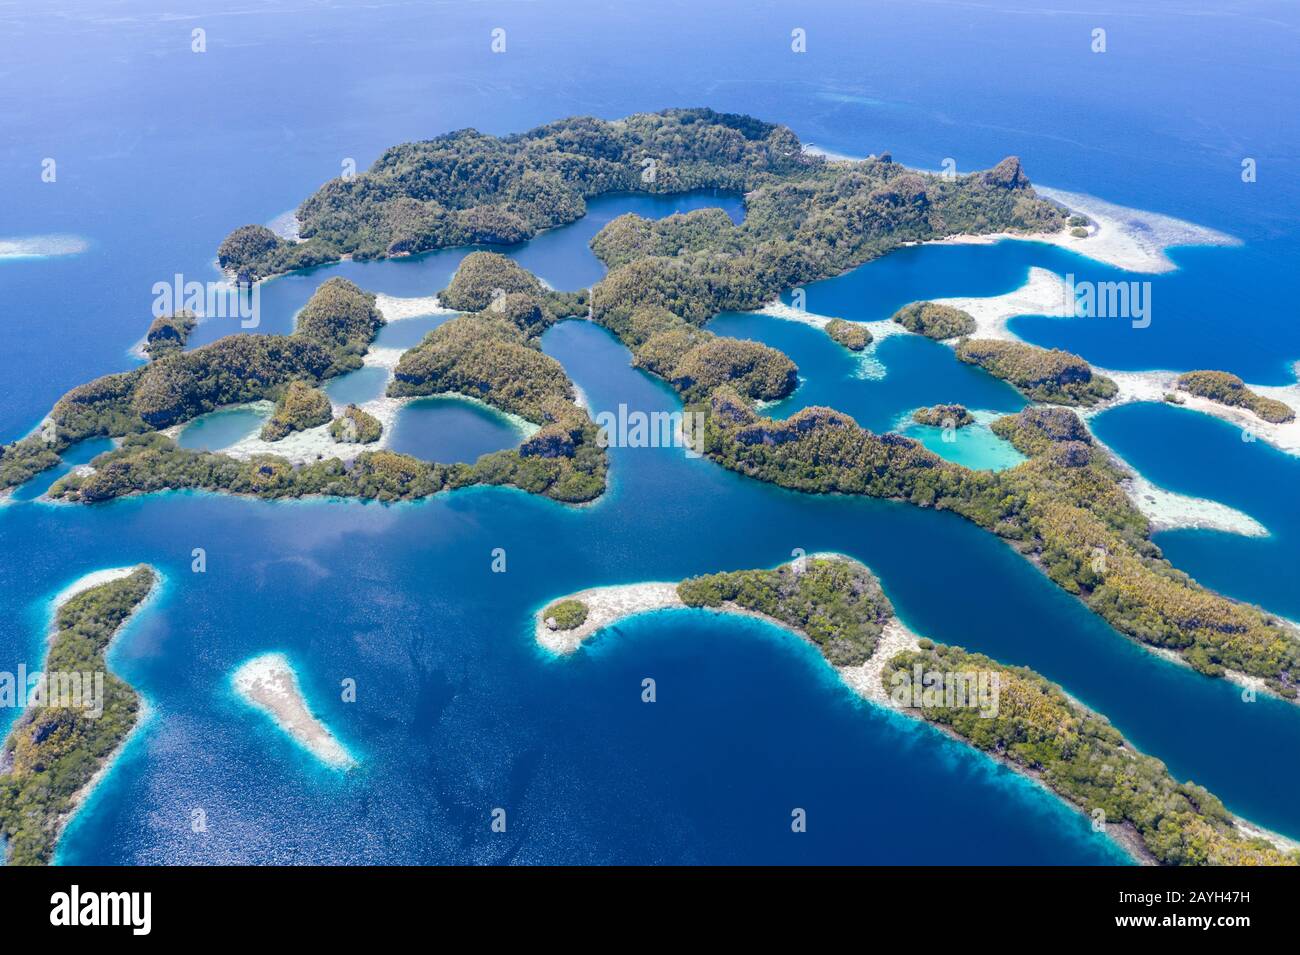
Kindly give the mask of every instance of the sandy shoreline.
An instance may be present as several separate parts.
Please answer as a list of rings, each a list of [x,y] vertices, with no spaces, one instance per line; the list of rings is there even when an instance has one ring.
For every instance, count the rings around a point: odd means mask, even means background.
[[[1175,271],[1177,267],[1167,254],[1166,249],[1177,246],[1227,246],[1240,244],[1239,240],[1222,232],[1157,213],[1122,206],[1088,195],[1035,185],[1035,191],[1042,197],[1092,220],[1087,236],[1073,236],[1069,228],[1052,233],[961,235],[931,241],[923,244],[989,244],[1009,240],[1038,242],[1053,245],[1125,271],[1153,274]]]
[[[57,857],[58,846],[67,828],[96,789],[108,776],[127,747],[153,714],[148,699],[132,686],[138,700],[137,710],[131,727],[121,741],[103,760],[87,782],[71,796],[69,809],[59,817],[55,842],[55,853]],[[128,576],[143,565],[101,569],[88,573],[63,589],[53,598],[50,628],[50,639],[55,635],[55,619],[59,608],[70,599],[87,590]],[[157,568],[150,567],[154,575],[154,581],[150,590],[113,633],[104,651],[106,666],[108,654],[124,630],[157,596],[161,590],[163,579]]]
[[[589,613],[583,625],[570,631],[550,631],[542,617],[543,607],[535,614],[535,639],[542,648],[557,656],[571,655],[598,632],[637,615],[687,607],[676,593],[676,584],[664,582],[645,582],[592,588],[556,599],[578,599],[588,604]],[[1086,811],[1051,789],[1038,774],[996,754],[979,749],[969,741],[891,700],[881,678],[886,664],[899,653],[919,648],[919,636],[893,615],[885,625],[872,656],[860,666],[833,667],[845,685],[859,698],[927,726],[1031,781],[1072,810],[1082,813]],[[1128,823],[1108,826],[1105,834],[1138,865],[1157,865],[1136,828]],[[1300,843],[1234,816],[1233,823],[1241,833],[1267,840],[1285,852],[1300,847]],[[718,614],[728,614],[761,619],[810,643],[806,635],[779,620],[729,603],[719,608],[702,608]],[[1153,647],[1160,655],[1183,666],[1188,665],[1176,654]],[[1250,686],[1261,682],[1240,674],[1231,674]],[[829,553],[808,556],[844,559],[844,555]],[[1070,700],[1083,709],[1088,709],[1071,696]]]
[[[131,565],[122,567],[101,569],[87,573],[59,591],[51,601],[53,610],[57,610],[70,599],[85,591],[109,582],[125,578],[134,572],[141,565]],[[150,598],[146,597],[136,609],[145,604]]]
[[[1268,530],[1251,516],[1217,501],[1180,494],[1156,486],[1107,448],[1113,458],[1133,475],[1122,484],[1136,508],[1153,523],[1153,530],[1206,529],[1257,537],[1268,536]],[[1033,266],[1024,286],[998,296],[935,299],[936,303],[961,309],[975,317],[977,328],[971,337],[1010,341],[1021,341],[1006,327],[1011,318],[1025,314],[1063,317],[1067,314],[1065,281],[1049,270]],[[1291,403],[1297,410],[1297,420],[1285,425],[1269,425],[1243,409],[1232,408],[1179,392],[1186,399],[1184,406],[1236,423],[1252,418],[1258,424],[1253,431],[1262,439],[1285,449],[1293,445],[1300,454],[1300,385],[1277,388],[1250,386],[1261,394]],[[1164,394],[1172,390],[1177,371],[1119,372],[1096,368],[1097,373],[1113,378],[1120,390],[1115,398],[1094,408],[1074,408],[1085,421],[1098,413],[1131,401],[1163,401]],[[824,328],[829,318],[775,302],[757,311],[761,314]],[[859,323],[869,328],[878,341],[891,335],[914,334],[896,322],[888,321]],[[942,343],[955,348],[955,340]],[[862,353],[870,353],[876,342]]]
[[[248,660],[232,673],[231,681],[236,692],[244,702],[268,715],[279,729],[323,763],[335,769],[349,769],[357,765],[357,761],[322,721],[311,712],[300,687],[296,674],[287,658],[281,653],[267,653]]]
[[[382,392],[379,396],[358,404],[359,408],[379,421],[383,429],[378,440],[368,444],[336,442],[329,433],[329,423],[293,432],[276,442],[263,441],[257,431],[218,451],[244,461],[257,455],[276,455],[296,465],[335,458],[348,463],[364,452],[390,448],[397,415],[405,405],[420,399],[416,397],[392,397],[386,394],[398,362],[407,349],[371,346],[363,357],[362,368],[382,368],[388,376]],[[457,315],[458,311],[441,306],[437,297],[400,298],[380,293],[377,297],[376,306],[390,323],[435,315]],[[457,393],[446,393],[441,395],[422,396],[464,400],[485,408],[506,420],[521,435],[521,442],[539,430],[538,426],[521,417],[493,407],[477,398]],[[226,407],[220,410],[249,409],[269,415],[274,405],[267,400]],[[333,417],[337,417],[346,409],[346,403],[331,400]],[[190,421],[163,431],[174,440]]]
[[[1289,422],[1278,424],[1267,422],[1247,409],[1227,405],[1178,389],[1175,384],[1181,372],[1167,370],[1123,371],[1095,368],[1096,372],[1114,380],[1120,390],[1116,397],[1104,405],[1088,411],[1087,416],[1124,404],[1136,402],[1163,403],[1167,394],[1174,394],[1181,401],[1176,406],[1217,418],[1241,429],[1243,440],[1261,440],[1288,454],[1300,456],[1300,384],[1277,386],[1254,385],[1247,383],[1246,387],[1264,397],[1277,400],[1289,406],[1296,414],[1296,418]]]
[[[580,599],[589,604],[588,618],[581,627],[565,632],[549,631],[538,610],[535,626],[536,639],[544,649],[561,656],[573,653],[588,639],[600,631],[638,614],[685,607],[676,592],[676,585],[663,582],[646,582],[588,589],[559,599]],[[979,749],[966,740],[894,702],[883,685],[881,677],[887,662],[900,652],[919,648],[919,637],[895,616],[886,623],[872,656],[860,666],[833,667],[845,685],[860,699],[928,727],[1029,780],[1073,811],[1084,811],[1053,791],[1035,774],[1006,759]],[[1106,835],[1138,864],[1155,864],[1135,828],[1127,826],[1110,826]],[[730,614],[762,619],[807,641],[807,636],[779,620],[728,603],[720,608],[703,608],[719,614]],[[840,558],[839,554],[818,554],[808,556]]]
[[[1169,247],[1204,245],[1227,246],[1240,244],[1240,240],[1223,232],[1163,214],[1122,206],[1091,195],[1034,184],[1033,189],[1040,196],[1074,213],[1082,214],[1090,220],[1087,236],[1075,237],[1068,228],[1052,233],[1003,233],[976,235],[956,235],[919,244],[957,245],[962,244],[991,244],[1002,241],[1030,241],[1050,244],[1126,271],[1154,274],[1175,271],[1177,267],[1167,254]],[[836,163],[858,162],[862,159],[809,146],[805,151]]]
[[[859,367],[855,377],[870,380],[880,380],[886,376],[886,368],[878,359],[875,353],[880,342],[896,335],[909,333],[905,328],[889,319],[874,321],[857,321],[844,319],[846,323],[864,328],[872,335],[872,341],[860,351],[844,350],[858,361]],[[836,317],[819,314],[787,305],[778,298],[756,310],[750,314],[760,314],[784,320],[801,323],[825,332],[826,326]]]
[[[451,315],[462,314],[457,310],[442,306],[438,296],[412,297],[399,297],[377,292],[375,306],[385,318],[386,324],[414,318],[441,315]]]
[[[1051,270],[1035,266],[1030,268],[1025,284],[1016,289],[998,296],[933,299],[935,303],[966,311],[976,320],[976,328],[969,338],[1020,341],[1006,326],[1013,317],[1025,315],[1043,315],[1053,317],[1065,317],[1070,314],[1067,302],[1067,288],[1063,279]],[[944,343],[954,346],[955,340]]]

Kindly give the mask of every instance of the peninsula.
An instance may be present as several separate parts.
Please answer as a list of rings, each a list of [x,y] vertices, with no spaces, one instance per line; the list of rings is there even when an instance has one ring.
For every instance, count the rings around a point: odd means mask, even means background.
[[[553,653],[570,654],[601,631],[635,614],[689,608],[757,617],[797,635],[816,647],[849,687],[865,699],[935,727],[1043,785],[1073,807],[1105,822],[1107,832],[1140,863],[1169,865],[1298,865],[1300,851],[1281,837],[1268,838],[1227,811],[1215,796],[1193,783],[1178,783],[1160,761],[1139,752],[1102,716],[1087,709],[1037,673],[915,636],[897,620],[892,605],[867,567],[843,555],[818,554],[773,569],[716,573],[672,583],[634,584],[588,590],[561,599],[557,604],[580,603],[587,611],[568,633],[551,626],[555,621],[539,611],[535,624],[537,642]]]

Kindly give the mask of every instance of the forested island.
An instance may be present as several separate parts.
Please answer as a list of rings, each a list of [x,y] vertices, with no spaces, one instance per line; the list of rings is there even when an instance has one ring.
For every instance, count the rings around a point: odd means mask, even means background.
[[[1091,406],[1115,396],[1118,389],[1111,379],[1094,373],[1088,363],[1078,356],[1059,349],[1046,349],[1016,341],[984,340],[966,338],[957,343],[956,356],[962,362],[977,365],[997,377],[1007,381],[1029,399],[1046,403],[1079,406]]]
[[[591,314],[630,346],[638,365],[670,381],[687,401],[703,400],[724,384],[757,401],[785,397],[797,384],[797,367],[781,352],[758,343],[719,338],[699,327],[720,309],[756,307],[787,286],[834,275],[909,242],[955,234],[1061,229],[1062,210],[1035,196],[1014,158],[989,171],[955,178],[915,173],[883,157],[841,167],[805,153],[791,130],[744,116],[680,108],[613,122],[578,117],[501,139],[467,130],[389,150],[364,175],[329,182],[299,208],[301,243],[288,243],[261,227],[242,227],[221,244],[220,264],[246,281],[347,256],[395,255],[472,242],[514,242],[582,215],[587,197],[620,190],[667,193],[704,186],[746,191],[747,216],[740,226],[715,209],[651,222],[630,215],[614,220],[592,243],[612,271],[592,294]],[[153,433],[223,406],[281,398],[294,380],[310,386],[359,366],[382,320],[372,297],[341,277],[325,282],[303,311],[293,335],[234,335],[189,351],[174,350],[142,368],[98,379],[65,395],[38,433],[0,449],[0,491],[17,485],[57,463],[60,451],[90,436],[125,438],[122,447],[60,482],[53,495],[86,502],[173,486],[278,496],[325,493],[399,499],[472,483],[509,483],[563,500],[591,500],[603,486],[603,454],[553,452],[586,447],[587,425],[577,419],[552,367],[531,342],[546,323],[587,309],[584,293],[555,293],[500,256],[469,256],[443,297],[447,304],[475,314],[403,359],[392,394],[442,393],[460,385],[503,402],[545,431],[536,443],[468,465],[445,467],[384,451],[364,452],[348,466],[334,459],[295,465],[272,456],[248,462],[180,448]],[[484,354],[498,346],[511,367],[492,367],[496,381],[477,380]],[[526,381],[519,395],[501,384]]]
[[[557,601],[539,613],[538,639],[550,646],[549,631],[581,627],[577,643],[554,643],[556,652],[571,652],[581,642],[635,614],[686,607],[757,616],[801,636],[818,649],[852,689],[875,702],[927,722],[1035,780],[1084,813],[1105,823],[1110,834],[1140,861],[1169,865],[1300,865],[1300,852],[1283,850],[1267,838],[1243,830],[1215,796],[1191,782],[1178,783],[1161,761],[1138,752],[1106,719],[1070,698],[1062,689],[1028,668],[1007,666],[985,656],[919,638],[902,626],[874,574],[859,562],[843,555],[811,555],[778,567],[707,574],[670,584],[630,584],[584,591]],[[986,688],[981,696],[970,692],[975,685]]]
[[[276,402],[273,414],[261,431],[261,439],[272,442],[282,439],[292,432],[304,430],[330,422],[333,416],[330,401],[323,391],[303,381],[292,381],[284,390]]]
[[[735,471],[785,487],[813,493],[837,492],[895,499],[955,512],[1006,540],[1035,563],[1059,586],[1080,598],[1116,629],[1144,643],[1178,652],[1196,670],[1215,677],[1234,671],[1261,678],[1273,691],[1294,700],[1300,668],[1300,641],[1293,630],[1264,610],[1208,591],[1168,563],[1150,539],[1150,526],[1120,485],[1126,475],[1093,440],[1077,414],[1065,408],[1031,408],[993,422],[993,430],[1030,459],[1004,471],[975,471],[944,460],[913,440],[893,433],[874,435],[848,416],[828,408],[807,408],[782,421],[761,417],[744,397],[726,387],[716,390],[707,407],[706,456]]]
[[[861,351],[874,340],[869,329],[860,323],[846,321],[838,318],[833,318],[825,326],[826,334],[833,340],[844,347],[852,351]]]
[[[971,412],[964,406],[960,404],[938,404],[930,407],[916,409],[912,415],[912,420],[916,423],[929,426],[950,429],[960,429],[973,424],[976,420]]]
[[[1016,161],[1009,159],[990,172],[952,179],[914,172],[883,158],[843,168],[806,153],[792,130],[751,117],[703,109],[673,109],[611,121],[575,116],[501,139],[469,129],[390,148],[364,173],[330,181],[297,208],[300,242],[283,241],[262,226],[245,226],[233,232],[219,247],[219,264],[245,282],[343,257],[378,258],[462,245],[518,243],[545,229],[576,221],[586,212],[586,199],[613,192],[675,193],[706,187],[750,193],[745,224],[728,231],[720,210],[704,210],[648,230],[634,217],[624,217],[616,230],[624,256],[692,255],[743,244],[749,252],[733,274],[697,275],[713,284],[727,284],[733,297],[753,287],[757,305],[785,287],[834,274],[907,241],[966,232],[1061,230],[1066,214],[1034,196]],[[608,247],[598,254],[613,266],[614,251]]]
[[[710,574],[683,580],[676,589],[685,606],[715,608],[730,604],[773,619],[794,630],[815,645],[832,666],[861,666],[874,654],[884,627],[893,615],[893,608],[873,574],[863,565],[848,558],[813,556],[769,570],[750,570]]]
[[[976,331],[975,318],[965,311],[938,303],[922,301],[912,303],[900,309],[892,316],[892,320],[910,331],[938,341],[968,336]]]
[[[293,431],[329,423],[331,437],[341,445],[374,443],[383,431],[380,422],[359,408],[349,407],[332,421],[328,400],[318,387],[325,380],[358,368],[383,322],[373,295],[338,277],[324,282],[302,310],[292,335],[232,335],[196,349],[168,354],[139,369],[102,378],[73,390],[56,404],[43,431],[0,450],[0,486],[13,486],[57,462],[57,452],[91,436],[122,438],[120,446],[60,479],[47,493],[55,500],[92,503],[132,494],[174,489],[198,489],[275,498],[321,495],[395,501],[478,484],[511,485],[564,502],[579,503],[597,498],[605,487],[606,458],[588,414],[574,403],[574,391],[563,369],[540,351],[535,337],[554,319],[583,309],[583,296],[549,292],[511,261],[494,255],[486,272],[472,255],[462,269],[471,279],[451,283],[450,298],[472,297],[475,276],[493,283],[526,276],[531,291],[502,296],[483,311],[455,319],[404,355],[391,391],[396,395],[432,394],[456,389],[536,424],[541,429],[517,449],[489,453],[473,463],[440,464],[385,450],[362,451],[348,462],[334,456],[298,463],[272,454],[243,459],[217,452],[184,449],[161,431],[210,411],[255,400],[275,400],[277,409],[262,433],[266,440],[278,440]],[[441,347],[450,339],[483,347]],[[500,262],[519,273],[504,274]]]
[[[40,705],[30,705],[10,730],[0,761],[0,831],[7,843],[9,864],[36,865],[49,863],[64,825],[96,775],[101,772],[135,727],[141,703],[138,695],[130,686],[107,670],[105,654],[112,639],[158,583],[156,574],[150,567],[142,565],[119,577],[78,591],[57,607],[43,673],[63,679],[91,674],[102,675],[102,697],[90,709],[83,686],[80,703],[87,705],[49,705],[52,696]],[[54,693],[52,683],[45,692]]]
[[[1247,409],[1266,422],[1277,424],[1291,422],[1295,417],[1295,412],[1283,402],[1261,396],[1246,386],[1240,377],[1226,372],[1201,370],[1184,373],[1177,378],[1176,387],[1187,392],[1225,405]]]
[[[1074,701],[1059,687],[1028,668],[1008,666],[961,648],[921,640],[917,647],[886,660],[880,679],[887,690],[917,671],[936,674],[984,673],[998,675],[997,713],[991,717],[974,708],[931,705],[909,708],[908,712],[939,727],[1039,781],[1068,802],[1111,827],[1129,828],[1137,834],[1140,855],[1163,865],[1300,865],[1300,852],[1285,852],[1268,840],[1243,832],[1218,798],[1193,782],[1178,783],[1161,761],[1137,751],[1105,718]]]
[[[177,313],[156,317],[147,330],[142,350],[152,360],[182,349],[197,324],[197,316],[184,310]]]
[[[463,393],[524,419],[540,429],[516,449],[486,455],[473,464],[443,465],[380,449],[297,463],[269,454],[246,459],[180,448],[159,430],[222,406],[281,398],[294,381],[309,387],[360,365],[382,320],[371,295],[338,277],[321,285],[290,336],[235,335],[75,389],[56,404],[45,429],[0,450],[0,490],[57,463],[59,451],[88,436],[121,437],[123,445],[55,484],[51,497],[88,502],[165,488],[198,488],[273,497],[321,494],[398,501],[474,484],[508,484],[567,503],[593,500],[605,487],[606,456],[565,372],[537,346],[541,332],[563,317],[589,317],[622,340],[638,366],[670,383],[688,407],[708,414],[707,456],[743,474],[802,491],[860,493],[955,511],[1008,541],[1120,631],[1148,644],[1177,652],[1203,674],[1237,672],[1260,678],[1279,694],[1295,698],[1300,644],[1292,630],[1262,610],[1209,592],[1165,562],[1121,483],[1125,476],[1067,409],[1027,410],[993,425],[1030,459],[1001,473],[977,472],[944,461],[904,436],[872,434],[832,408],[808,408],[782,422],[760,417],[754,403],[785,397],[796,387],[798,369],[784,353],[761,343],[718,337],[701,326],[721,310],[757,308],[790,287],[833,276],[908,243],[961,234],[1037,233],[1065,228],[1066,213],[1037,195],[1014,157],[986,171],[950,178],[911,171],[886,157],[836,164],[805,153],[791,130],[746,117],[703,110],[670,110],[614,122],[579,117],[500,139],[468,130],[388,150],[365,175],[329,182],[298,209],[304,243],[289,243],[246,226],[222,243],[221,263],[246,279],[271,275],[323,257],[400,255],[465,242],[515,241],[580,216],[588,197],[623,189],[662,193],[707,186],[745,191],[746,217],[740,225],[715,208],[651,220],[624,214],[605,226],[590,245],[610,271],[590,292],[553,292],[508,258],[488,251],[468,255],[440,300],[467,313],[442,325],[400,358],[389,396]],[[893,316],[907,329],[938,339],[959,338],[957,356],[1009,381],[1033,401],[1090,407],[1113,396],[1116,386],[1076,355],[1013,342],[970,339],[975,319],[956,308],[921,301]],[[330,424],[342,444],[377,432],[353,412]]]

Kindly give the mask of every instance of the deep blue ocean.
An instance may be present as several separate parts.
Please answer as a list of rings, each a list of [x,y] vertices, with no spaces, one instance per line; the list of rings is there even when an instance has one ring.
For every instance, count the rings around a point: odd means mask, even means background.
[[[588,586],[778,564],[796,549],[845,551],[874,569],[905,623],[924,635],[1036,669],[1112,720],[1132,741],[1254,822],[1300,838],[1300,711],[1162,661],[1120,636],[992,536],[954,516],[881,501],[799,495],[750,481],[671,449],[612,449],[610,492],[591,508],[569,508],[507,489],[472,489],[417,503],[263,502],[177,492],[82,509],[32,501],[62,470],[37,477],[0,516],[0,670],[39,663],[53,594],[93,569],[149,561],[166,575],[163,590],[114,645],[109,662],[148,699],[152,716],[65,834],[62,862],[1118,863],[1124,857],[1081,816],[1022,778],[932,731],[858,702],[810,648],[764,625],[678,612],[633,619],[562,661],[533,646],[531,613],[555,596]],[[581,112],[609,118],[676,105],[707,105],[785,123],[816,146],[857,156],[887,150],[910,166],[978,169],[1016,153],[1032,180],[1209,225],[1240,238],[1241,247],[1174,250],[1177,273],[1134,277],[1036,243],[907,249],[807,290],[810,310],[871,321],[914,299],[1009,292],[1037,265],[1086,278],[1151,279],[1153,323],[1018,317],[1017,333],[1112,368],[1224,368],[1260,384],[1290,382],[1300,343],[1290,280],[1300,248],[1300,13],[1289,3],[1144,3],[1140,13],[1087,1],[1049,10],[1024,0],[989,3],[480,3],[124,2],[0,6],[0,241],[59,233],[85,240],[81,254],[0,260],[0,440],[23,436],[67,388],[132,364],[158,281],[215,279],[215,247],[233,226],[273,220],[353,160],[363,169],[387,146],[470,125],[500,135]],[[1191,411],[1142,404],[1095,418],[1096,433],[1160,486],[1237,506],[1270,528],[1268,539],[1181,530],[1156,537],[1176,565],[1219,590],[1300,619],[1298,461]],[[801,388],[772,413],[828,403],[883,431],[919,405],[955,401],[993,413],[1022,408],[1018,394],[920,338],[889,338],[864,363],[812,328],[764,316],[725,314],[712,330],[773,343],[799,362]],[[230,671],[268,650],[289,655],[311,704],[362,762],[348,775],[324,770],[230,691]],[[629,366],[628,352],[602,329],[571,321],[543,340],[598,410],[678,408],[668,388]],[[626,210],[654,216],[713,205],[744,215],[738,196],[602,198],[583,221],[508,251],[557,289],[587,286],[602,274],[586,243],[605,222]],[[313,289],[335,274],[391,295],[430,295],[444,286],[467,249],[400,261],[344,264],[266,283],[259,332],[285,332]],[[460,402],[408,407],[394,434],[412,450],[461,460],[517,440],[500,419]],[[186,441],[216,447],[260,424],[232,414],[187,430]],[[365,371],[330,384],[337,400],[364,400],[383,384]],[[383,344],[404,347],[441,319],[385,329]],[[237,330],[217,319],[199,326],[197,344]],[[1108,29],[1108,53],[1088,52],[1095,26]],[[808,53],[789,51],[793,28],[807,30]],[[507,52],[489,52],[492,28],[507,30]],[[1258,182],[1241,182],[1242,158],[1258,160]],[[791,833],[793,808],[808,810],[808,832]],[[656,679],[658,702],[641,703],[642,678]],[[193,548],[206,549],[207,573],[190,572]],[[76,464],[108,446],[99,441],[68,456]],[[506,833],[488,828],[496,807],[507,810]],[[494,549],[505,548],[508,572],[491,573]],[[206,30],[206,53],[190,52],[194,28]],[[340,681],[351,678],[357,702],[340,700]]]

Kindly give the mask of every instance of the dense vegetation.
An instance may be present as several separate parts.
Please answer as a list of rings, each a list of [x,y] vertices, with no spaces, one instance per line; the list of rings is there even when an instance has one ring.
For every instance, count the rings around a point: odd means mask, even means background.
[[[634,365],[665,379],[689,402],[706,398],[713,389],[726,383],[748,397],[758,400],[774,400],[789,395],[798,384],[797,366],[782,352],[758,342],[719,337],[686,321],[663,306],[639,306],[630,313],[606,314],[600,322],[618,336],[632,352]]]
[[[1284,854],[1266,840],[1249,837],[1235,829],[1234,820],[1217,798],[1195,783],[1178,783],[1159,760],[1136,752],[1108,721],[1071,700],[1060,688],[1028,669],[1008,666],[958,647],[935,645],[926,640],[917,651],[905,651],[887,661],[881,676],[887,693],[894,684],[895,674],[908,675],[915,666],[937,674],[996,672],[999,682],[996,715],[990,717],[971,707],[924,706],[909,711],[948,730],[955,735],[1035,776],[1060,796],[1089,814],[1102,809],[1107,824],[1132,826],[1153,858],[1166,865],[1293,865],[1300,861],[1295,854]]]
[[[764,179],[792,174],[823,161],[803,155],[798,140],[788,129],[748,117],[702,109],[675,109],[611,122],[589,117],[570,118],[504,138],[463,130],[386,150],[365,174],[329,181],[297,209],[303,243],[286,243],[258,225],[237,229],[221,244],[220,265],[250,280],[350,254],[359,259],[403,255],[451,246],[520,242],[545,229],[575,221],[586,212],[586,199],[614,191],[671,193],[706,187],[745,191]]]
[[[998,231],[1043,231],[1062,227],[1061,211],[1036,196],[1013,158],[1004,161],[995,170],[952,179],[916,173],[883,158],[833,166],[809,162],[794,174],[764,177],[746,196],[746,218],[734,225],[727,216],[706,210],[650,221],[629,213],[612,221],[592,240],[592,249],[611,271],[593,290],[594,317],[611,328],[621,325],[636,308],[657,305],[698,326],[718,311],[754,309],[775,298],[782,290],[839,274],[907,243],[953,234]]]
[[[353,404],[348,404],[342,413],[330,423],[329,433],[334,442],[366,444],[378,441],[382,433],[382,424],[377,418]]]
[[[851,351],[861,351],[872,342],[873,338],[870,331],[861,323],[846,321],[835,317],[829,321],[825,327],[825,331],[830,338]]]
[[[335,276],[322,284],[297,316],[295,336],[315,342],[328,349],[335,358],[335,373],[360,367],[363,356],[384,322],[383,317],[375,306],[376,296],[361,289],[346,279]]]
[[[873,575],[857,561],[830,557],[805,558],[802,569],[790,563],[771,570],[750,570],[703,575],[681,582],[676,589],[683,602],[692,607],[716,607],[728,603],[769,616],[801,632],[816,644],[828,661],[834,666],[855,666],[864,663],[874,651],[884,626],[893,615],[893,608]]]
[[[143,349],[150,359],[155,360],[169,353],[183,349],[191,333],[197,324],[197,318],[192,312],[181,311],[174,314],[160,316],[154,319],[147,331]]]
[[[1284,423],[1294,420],[1296,414],[1288,405],[1275,399],[1266,398],[1249,389],[1239,377],[1226,372],[1201,370],[1184,373],[1177,380],[1176,387],[1192,394],[1230,406],[1241,407],[1251,411],[1264,420],[1271,423]]]
[[[130,686],[108,671],[104,655],[112,638],[153,587],[156,577],[151,568],[142,565],[125,577],[80,592],[59,606],[43,672],[47,674],[103,674],[102,714],[94,715],[90,709],[72,705],[28,707],[15,723],[4,746],[0,784],[0,832],[8,842],[9,863],[27,865],[50,863],[59,832],[73,808],[73,800],[132,731],[139,706],[139,698]]]
[[[574,599],[565,599],[553,603],[544,610],[542,616],[545,623],[548,628],[562,631],[575,629],[584,623],[588,615],[588,607],[584,602]]]
[[[453,318],[426,335],[423,342],[401,355],[388,393],[402,397],[460,392],[538,424],[549,419],[551,407],[556,404],[572,404],[575,395],[567,374],[557,361],[543,353],[535,339],[530,339],[502,315],[491,310]]]
[[[969,313],[953,307],[927,301],[913,302],[900,309],[892,316],[892,320],[911,331],[936,340],[943,340],[971,335],[976,331],[976,321]]]
[[[977,365],[997,377],[1007,381],[1032,400],[1056,404],[1090,406],[1113,397],[1118,389],[1111,379],[1093,373],[1088,363],[1078,356],[1059,349],[1046,349],[1020,342],[976,339],[964,339],[957,345],[957,357],[963,362]]]
[[[74,443],[90,437],[120,437],[170,427],[221,407],[259,400],[276,400],[293,380],[312,384],[356,367],[383,319],[374,307],[374,296],[339,277],[323,283],[303,309],[294,335],[234,334],[190,351],[174,351],[131,371],[105,376],[71,390],[57,402],[48,417],[49,430],[0,448],[0,490],[14,486],[57,462],[57,455]]]
[[[267,441],[278,441],[291,433],[326,424],[332,418],[332,406],[324,392],[303,381],[294,381],[288,385],[276,403],[274,411],[261,430],[261,439]]]
[[[1227,668],[1258,676],[1283,696],[1294,697],[1300,673],[1300,641],[1292,630],[1261,609],[1214,594],[1171,566],[1149,539],[1150,527],[1120,485],[1125,476],[1092,440],[1075,414],[1064,408],[1030,409],[994,423],[994,430],[1031,459],[1001,472],[974,471],[942,460],[913,440],[894,434],[874,435],[848,416],[827,408],[807,408],[783,421],[760,418],[734,390],[721,388],[707,406],[706,455],[724,466],[755,478],[802,491],[865,494],[954,511],[1006,539],[1034,562],[1059,586],[1078,596],[1115,628],[1143,642],[1180,652],[1185,660],[1202,673],[1220,677]]]
[[[0,493],[23,484],[36,475],[57,465],[61,459],[51,440],[47,440],[39,431],[22,439],[0,447]]]
[[[915,422],[919,424],[950,429],[957,429],[971,425],[975,422],[975,418],[966,407],[960,404],[938,404],[927,408],[920,408],[914,411],[912,417]]]
[[[221,267],[234,273],[237,282],[246,285],[266,276],[338,261],[341,253],[327,242],[299,243],[283,240],[268,228],[258,225],[248,225],[234,230],[218,247],[218,262]]]
[[[385,450],[365,451],[348,463],[333,457],[296,466],[286,459],[275,455],[261,455],[245,460],[214,452],[185,449],[161,433],[129,436],[120,447],[94,458],[91,473],[72,472],[55,483],[49,493],[53,499],[92,504],[134,494],[176,489],[194,489],[278,499],[318,495],[383,501],[412,500],[455,489],[484,484],[509,485],[562,502],[579,503],[598,498],[605,485],[605,457],[595,442],[595,427],[571,457],[524,453],[524,448],[486,454],[473,464],[444,465]]]

